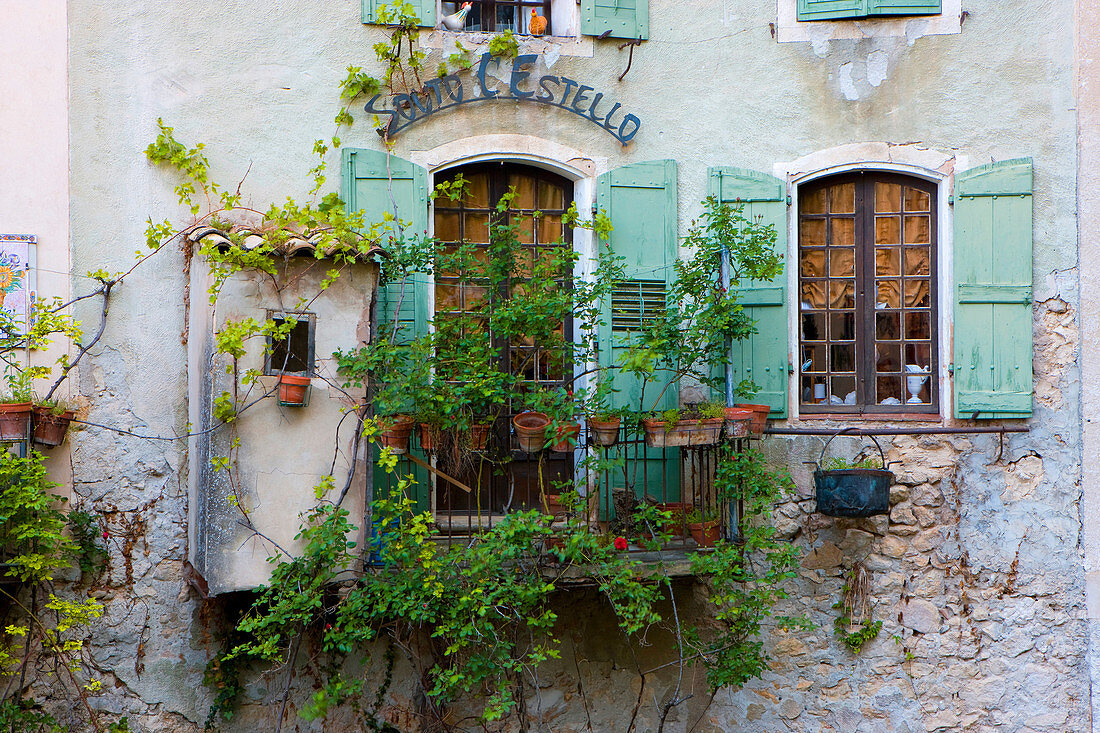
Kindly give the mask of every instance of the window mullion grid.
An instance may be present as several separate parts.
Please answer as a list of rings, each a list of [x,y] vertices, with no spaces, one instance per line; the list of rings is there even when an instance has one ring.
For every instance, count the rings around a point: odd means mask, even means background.
[[[874,203],[873,198],[873,182],[861,176],[855,188],[856,229],[855,233],[856,255],[859,261],[857,268],[859,280],[857,284],[857,403],[862,411],[869,405],[875,404],[875,301]]]

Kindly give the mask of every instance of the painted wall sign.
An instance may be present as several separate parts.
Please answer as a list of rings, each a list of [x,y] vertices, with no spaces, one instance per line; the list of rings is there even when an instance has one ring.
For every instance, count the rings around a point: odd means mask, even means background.
[[[642,124],[637,116],[623,113],[621,104],[605,100],[605,94],[565,76],[544,75],[537,79],[526,68],[532,67],[539,58],[534,54],[519,55],[514,60],[510,77],[507,83],[487,76],[490,67],[499,66],[500,58],[485,52],[477,63],[473,89],[469,91],[457,73],[426,81],[423,94],[396,94],[390,100],[391,107],[376,107],[383,94],[375,95],[365,106],[366,112],[391,118],[383,129],[388,138],[404,129],[439,112],[473,102],[490,101],[521,101],[555,106],[573,113],[596,124],[611,134],[625,146],[634,138]]]
[[[0,306],[20,329],[25,333],[29,327],[32,307],[36,294],[37,239],[35,235],[9,234],[0,234]]]

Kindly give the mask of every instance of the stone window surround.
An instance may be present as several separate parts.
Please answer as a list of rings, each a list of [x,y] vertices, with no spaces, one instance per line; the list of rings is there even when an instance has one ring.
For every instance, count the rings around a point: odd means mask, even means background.
[[[910,42],[925,35],[945,35],[961,33],[962,24],[962,0],[942,0],[941,11],[939,15],[865,18],[845,20],[797,21],[797,0],[777,0],[777,42],[818,42],[847,39],[860,39],[872,37],[906,37]]]
[[[950,419],[952,400],[952,376],[947,370],[954,357],[949,347],[953,340],[953,277],[952,260],[953,246],[951,197],[954,171],[969,168],[967,158],[952,151],[938,151],[913,145],[892,145],[888,143],[861,143],[818,151],[788,163],[777,163],[773,169],[774,175],[787,183],[788,206],[788,245],[785,257],[787,262],[797,262],[798,234],[798,188],[801,184],[845,172],[871,171],[894,172],[928,180],[937,184],[938,226],[937,269],[939,274],[937,303],[938,333],[939,415],[904,415],[902,419],[945,423]],[[788,267],[788,354],[798,354],[798,274],[796,268]],[[792,421],[811,417],[798,414],[798,373],[788,376],[788,415]],[[887,416],[815,415],[811,419],[880,420]]]

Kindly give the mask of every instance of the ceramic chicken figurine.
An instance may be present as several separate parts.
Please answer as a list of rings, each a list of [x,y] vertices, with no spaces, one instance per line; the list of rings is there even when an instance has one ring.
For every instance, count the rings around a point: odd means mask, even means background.
[[[547,21],[545,17],[539,16],[533,7],[531,11],[530,28],[530,34],[536,36],[541,36],[545,32],[547,25]]]
[[[459,11],[450,15],[442,17],[442,25],[449,30],[456,31],[464,30],[465,20],[471,6],[471,2],[465,2]]]

